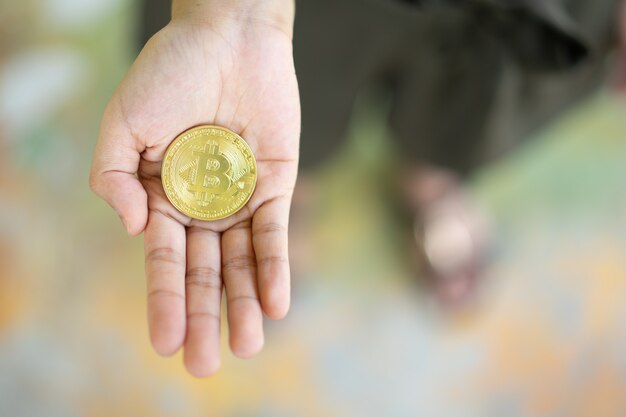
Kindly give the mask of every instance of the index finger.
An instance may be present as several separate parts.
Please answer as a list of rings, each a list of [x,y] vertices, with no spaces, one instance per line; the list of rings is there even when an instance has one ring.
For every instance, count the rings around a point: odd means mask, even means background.
[[[158,211],[151,210],[145,233],[145,249],[148,296],[148,317],[151,341],[156,351],[162,355],[172,355],[184,344],[186,324],[185,279],[186,259],[186,235],[184,226],[170,217]]]

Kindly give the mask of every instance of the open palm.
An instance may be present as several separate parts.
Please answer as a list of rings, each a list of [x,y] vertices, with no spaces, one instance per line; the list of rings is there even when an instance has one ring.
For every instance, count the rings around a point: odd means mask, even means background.
[[[148,285],[148,315],[152,344],[163,355],[174,354],[183,344],[185,363],[192,375],[203,376],[216,372],[220,363],[220,302],[225,287],[231,350],[240,357],[250,357],[263,346],[262,313],[274,319],[282,318],[289,308],[289,275],[287,228],[291,197],[296,178],[300,122],[299,101],[289,35],[264,23],[248,23],[245,28],[225,20],[213,25],[195,25],[172,22],[148,42],[108,105],[104,116],[91,174],[91,187],[117,211],[130,234],[136,235],[145,230],[146,269]],[[213,124],[231,128],[248,142],[257,160],[258,176],[256,189],[247,205],[232,217],[212,222],[192,219],[178,212],[165,197],[160,178],[161,164],[166,148],[177,135],[191,127],[202,124]]]

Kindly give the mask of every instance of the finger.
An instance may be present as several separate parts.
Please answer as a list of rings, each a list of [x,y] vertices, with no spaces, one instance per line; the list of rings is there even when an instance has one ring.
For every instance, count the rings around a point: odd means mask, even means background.
[[[259,294],[263,310],[271,319],[282,319],[288,312],[290,301],[290,271],[288,253],[288,235],[287,231],[290,205],[290,198],[279,198],[271,201],[261,206],[256,212],[253,219],[253,243],[257,261]]]
[[[183,225],[158,211],[151,211],[145,233],[145,248],[148,295],[148,320],[152,344],[157,352],[162,355],[172,355],[182,346],[185,336],[185,285],[184,281],[186,257],[185,252],[185,230]]]
[[[187,231],[187,265],[186,274],[187,330],[185,343],[184,360],[186,367],[191,374],[198,377],[210,376],[220,368],[220,309],[222,292],[220,235],[216,232],[196,227],[189,227]]]
[[[148,215],[147,208],[147,194],[135,175],[140,159],[140,153],[143,149],[134,138],[127,125],[116,101],[112,101],[107,108],[103,117],[99,138],[95,151],[90,176],[90,185],[93,191],[110,204],[120,217],[128,233],[134,236],[142,232],[146,225]]]
[[[222,239],[222,268],[227,298],[227,311],[230,333],[230,348],[237,357],[247,358],[252,356],[260,351],[264,343],[262,323],[262,313],[258,296],[256,277],[256,261],[252,244],[250,221],[240,224],[224,232]]]

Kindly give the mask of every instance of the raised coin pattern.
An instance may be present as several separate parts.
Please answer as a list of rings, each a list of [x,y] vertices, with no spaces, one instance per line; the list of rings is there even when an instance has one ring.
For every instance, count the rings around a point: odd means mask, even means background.
[[[193,128],[179,135],[169,146],[164,156],[161,173],[163,187],[167,197],[177,210],[190,217],[201,220],[216,220],[225,218],[235,213],[244,207],[254,192],[257,176],[257,170],[255,158],[247,143],[237,134],[223,127],[206,125]]]

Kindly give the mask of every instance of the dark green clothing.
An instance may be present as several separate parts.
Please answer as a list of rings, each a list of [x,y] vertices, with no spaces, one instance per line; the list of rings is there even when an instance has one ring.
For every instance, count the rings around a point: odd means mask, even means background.
[[[294,55],[301,93],[302,117],[301,165],[305,168],[315,165],[335,151],[344,137],[356,96],[364,88],[376,84],[388,90],[393,102],[389,123],[405,156],[413,160],[441,165],[465,174],[517,142],[535,128],[597,86],[604,78],[606,55],[612,46],[614,37],[613,19],[617,8],[617,0],[298,0],[294,39]],[[152,0],[146,8],[146,35],[152,33],[164,23],[170,4],[164,0],[161,8]]]

